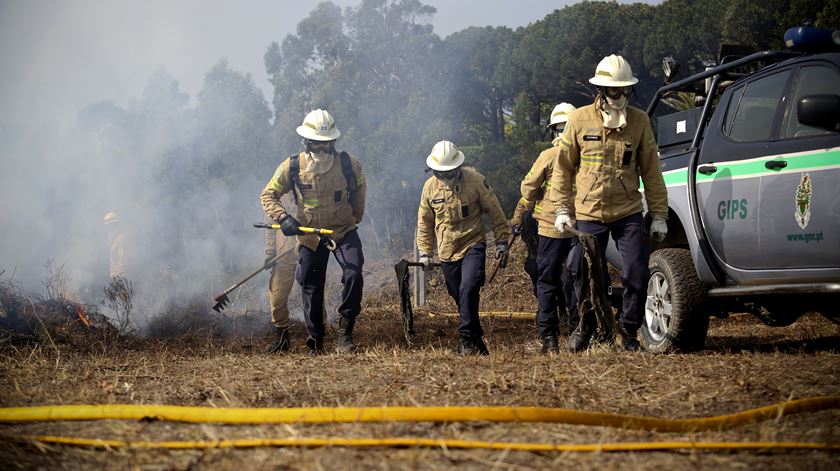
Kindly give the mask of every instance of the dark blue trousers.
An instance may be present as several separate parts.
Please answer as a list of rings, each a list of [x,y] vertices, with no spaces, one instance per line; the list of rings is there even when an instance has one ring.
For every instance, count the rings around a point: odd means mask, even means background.
[[[610,223],[602,223],[591,221],[578,221],[577,226],[580,231],[595,235],[597,239],[598,249],[603,262],[603,271],[605,278],[602,283],[605,289],[609,284],[609,278],[607,270],[606,249],[610,235],[615,240],[622,260],[621,281],[624,288],[620,321],[625,330],[632,336],[636,333],[641,324],[649,272],[649,262],[650,250],[641,212]]]
[[[561,278],[564,268],[564,263],[571,247],[572,238],[555,238],[539,236],[537,259],[538,276],[537,285],[538,312],[537,321],[540,336],[559,335],[559,320],[558,311],[565,312],[566,304]]]
[[[453,262],[442,262],[441,264],[448,292],[455,301],[457,305],[460,317],[459,334],[462,338],[476,339],[483,336],[483,331],[480,325],[479,314],[479,299],[480,289],[485,283],[486,243],[479,243],[471,247],[463,259]]]
[[[582,248],[577,237],[572,237],[570,250],[563,264],[563,270],[561,276],[561,283],[567,311],[568,315],[568,323],[570,332],[579,326],[579,315],[578,310],[581,290],[583,281],[580,276],[581,270],[581,263],[583,263]]]
[[[296,272],[296,278],[301,287],[302,299],[305,321],[309,337],[317,339],[323,339],[325,330],[323,319],[324,305],[324,290],[330,250],[321,241],[315,251],[301,245],[299,266]],[[349,319],[355,319],[360,312],[363,287],[363,279],[362,270],[364,259],[361,242],[355,229],[344,236],[333,253],[342,270],[342,285],[341,302],[338,308],[338,313],[342,316]]]

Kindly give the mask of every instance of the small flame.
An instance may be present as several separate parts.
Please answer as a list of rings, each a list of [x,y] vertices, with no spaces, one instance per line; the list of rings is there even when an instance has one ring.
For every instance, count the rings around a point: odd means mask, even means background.
[[[90,329],[94,328],[93,324],[87,314],[83,304],[79,301],[78,297],[68,290],[66,290],[60,295],[63,299],[71,303],[75,308],[76,313],[79,320],[86,328]]]
[[[81,322],[88,328],[94,328],[84,309],[81,304],[76,304],[76,312]]]

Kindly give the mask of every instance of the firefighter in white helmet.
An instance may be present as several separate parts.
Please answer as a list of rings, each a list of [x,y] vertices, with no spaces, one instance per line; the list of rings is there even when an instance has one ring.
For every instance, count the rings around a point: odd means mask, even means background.
[[[460,340],[458,351],[463,354],[488,354],[478,314],[480,289],[485,280],[486,243],[483,215],[488,214],[494,234],[496,258],[504,265],[507,261],[509,232],[508,225],[498,200],[483,175],[472,168],[462,166],[466,157],[451,141],[441,141],[436,143],[426,161],[434,174],[426,181],[422,192],[418,214],[417,246],[420,253],[419,260],[430,271],[435,248],[440,259],[448,293],[455,300],[460,316],[459,336]]]
[[[538,157],[521,183],[520,188],[522,196],[518,202],[512,220],[514,234],[521,233],[529,214],[538,222],[538,235],[536,255],[536,294],[538,302],[537,324],[542,342],[542,353],[559,352],[558,339],[561,313],[565,319],[567,310],[570,324],[574,326],[577,322],[577,298],[574,294],[573,279],[568,273],[564,273],[564,266],[574,240],[570,232],[554,228],[555,208],[548,197],[555,161],[560,150],[559,143],[567,122],[569,113],[575,110],[574,105],[564,102],[554,107],[547,126],[552,133],[554,147],[543,151]]]
[[[291,156],[280,165],[262,192],[261,199],[265,212],[280,224],[284,235],[298,235],[300,257],[296,274],[301,287],[305,321],[308,333],[306,344],[312,354],[324,353],[325,326],[323,320],[325,275],[330,252],[326,241],[313,234],[305,235],[298,229],[301,225],[334,230],[332,237],[336,245],[334,255],[343,272],[341,302],[338,308],[339,319],[336,345],[338,352],[355,352],[357,347],[351,338],[356,319],[360,312],[363,287],[362,269],[364,262],[363,248],[356,229],[364,214],[366,183],[359,161],[345,152],[336,152],[335,142],[341,134],[329,112],[318,108],[307,114],[296,131],[303,139],[305,149]],[[296,216],[290,215],[280,198],[291,191],[297,205]]]
[[[569,114],[577,108],[573,105],[566,102],[562,102],[553,108],[549,121],[548,128],[552,135],[552,143],[555,147],[559,145],[561,137],[565,129]]]
[[[615,240],[622,259],[621,281],[624,287],[620,323],[628,335],[622,340],[625,348],[637,351],[640,347],[636,336],[641,323],[648,273],[649,249],[647,235],[657,241],[663,241],[667,233],[667,194],[658,159],[658,151],[648,115],[640,109],[628,106],[628,99],[638,79],[634,77],[630,66],[621,56],[609,55],[597,65],[595,74],[589,81],[599,89],[594,103],[573,111],[561,140],[549,191],[549,196],[556,209],[555,227],[559,230],[574,225],[576,217],[578,230],[596,235],[603,264],[603,273],[607,274],[605,253],[610,235]],[[582,329],[576,329],[569,338],[569,350],[578,351],[587,347],[594,329],[587,327],[590,320],[586,319]],[[640,178],[644,185],[644,195],[652,220],[649,230],[644,222]],[[610,285],[605,278],[604,287]]]

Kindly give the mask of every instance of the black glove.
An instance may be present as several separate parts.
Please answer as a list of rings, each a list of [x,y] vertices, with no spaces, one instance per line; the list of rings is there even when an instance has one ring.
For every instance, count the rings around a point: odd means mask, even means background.
[[[299,230],[300,224],[296,219],[288,215],[279,221],[281,228],[282,233],[287,236],[300,235],[304,233]]]
[[[499,261],[499,265],[501,268],[505,268],[507,264],[508,260],[509,253],[508,242],[498,242],[496,245],[496,251],[495,258]]]
[[[521,235],[522,231],[522,225],[520,224],[516,224],[512,226],[512,235],[517,236]]]

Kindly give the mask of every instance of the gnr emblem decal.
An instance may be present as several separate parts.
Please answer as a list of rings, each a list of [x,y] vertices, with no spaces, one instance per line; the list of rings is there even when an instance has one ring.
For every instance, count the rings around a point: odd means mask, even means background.
[[[802,175],[799,185],[796,190],[795,199],[795,218],[800,228],[805,229],[809,222],[811,214],[810,209],[811,203],[812,189],[810,175],[806,173]]]

